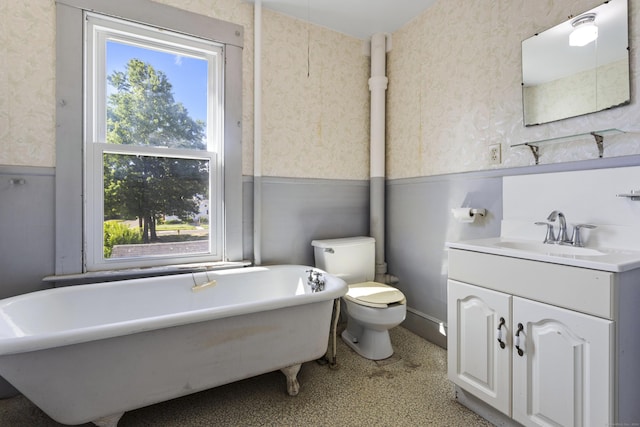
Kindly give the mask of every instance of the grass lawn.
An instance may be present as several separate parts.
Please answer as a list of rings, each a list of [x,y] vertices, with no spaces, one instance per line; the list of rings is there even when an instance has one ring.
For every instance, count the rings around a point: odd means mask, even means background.
[[[192,230],[199,229],[205,228],[203,229],[208,229],[208,224],[205,224],[199,227],[189,224],[164,224],[160,225],[160,224],[156,226],[156,230],[159,231],[165,231],[188,230]]]

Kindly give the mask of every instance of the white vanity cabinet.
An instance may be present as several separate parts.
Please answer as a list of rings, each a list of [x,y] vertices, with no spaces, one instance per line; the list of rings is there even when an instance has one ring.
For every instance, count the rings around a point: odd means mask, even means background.
[[[515,337],[512,364],[513,392],[512,417],[523,425],[602,426],[611,425],[613,413],[610,398],[612,394],[613,366],[611,358],[613,347],[613,321],[607,320],[513,296],[513,335],[521,335],[519,346]]]
[[[545,425],[552,424],[565,426],[602,425],[610,423],[611,409],[609,399],[612,379],[610,353],[612,346],[612,321],[590,316],[460,282],[448,280],[449,326],[449,378],[462,388],[524,425]]]
[[[448,375],[450,380],[463,390],[523,425],[602,426],[624,421],[640,420],[640,413],[637,407],[639,369],[626,352],[638,350],[638,329],[626,327],[616,330],[625,311],[638,311],[632,306],[638,303],[638,273],[621,279],[622,274],[454,249],[449,251],[448,307]],[[627,297],[632,301],[620,301],[621,296]],[[623,345],[619,340],[631,340]]]
[[[506,294],[456,281],[449,280],[447,301],[448,309],[448,376],[451,381],[500,411],[511,416],[511,341],[507,333],[511,326],[511,296]],[[505,345],[503,349],[498,341],[498,325],[504,333],[500,338]]]

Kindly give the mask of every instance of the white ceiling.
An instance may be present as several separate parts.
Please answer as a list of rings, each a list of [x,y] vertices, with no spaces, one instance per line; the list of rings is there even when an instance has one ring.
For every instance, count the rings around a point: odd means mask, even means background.
[[[391,33],[400,28],[434,4],[436,0],[262,0],[262,7],[346,34],[362,40],[369,39],[374,33]],[[252,4],[257,0],[247,0]]]

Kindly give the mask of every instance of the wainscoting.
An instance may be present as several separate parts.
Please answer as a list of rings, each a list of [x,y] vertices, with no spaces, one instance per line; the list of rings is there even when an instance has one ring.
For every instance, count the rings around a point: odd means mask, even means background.
[[[42,278],[53,273],[54,267],[54,168],[28,167],[0,166],[0,299],[47,288],[51,286],[42,282]]]

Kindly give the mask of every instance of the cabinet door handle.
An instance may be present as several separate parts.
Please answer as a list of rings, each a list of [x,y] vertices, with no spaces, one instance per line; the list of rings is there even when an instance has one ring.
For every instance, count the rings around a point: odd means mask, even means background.
[[[523,356],[524,354],[524,341],[521,345],[521,340],[520,333],[524,331],[524,327],[522,323],[518,323],[517,327],[517,331],[515,335],[515,347],[519,356]]]
[[[500,317],[499,322],[499,324],[497,328],[498,332],[497,335],[497,340],[499,344],[501,349],[504,349],[506,346],[505,341],[504,343],[503,336],[502,327],[505,326],[506,320],[502,317]]]

